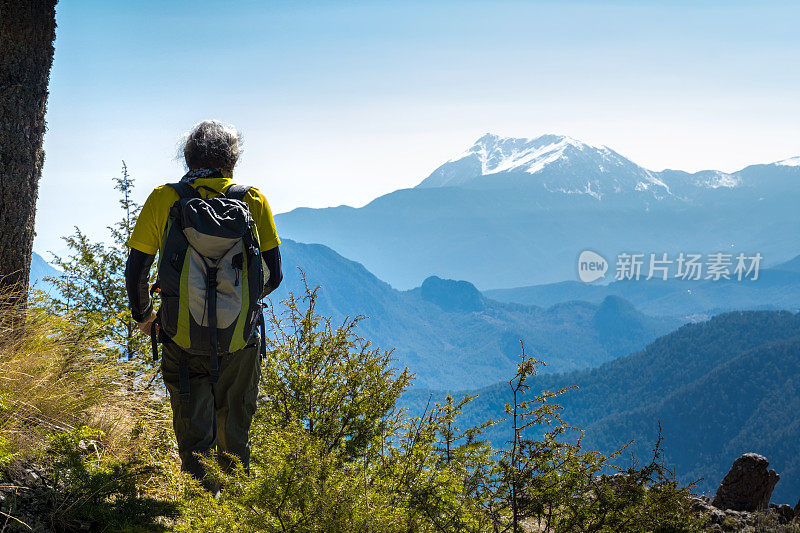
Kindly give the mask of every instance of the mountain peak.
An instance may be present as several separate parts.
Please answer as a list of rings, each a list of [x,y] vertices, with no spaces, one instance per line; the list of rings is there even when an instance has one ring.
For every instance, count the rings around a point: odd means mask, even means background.
[[[502,136],[489,132],[487,132],[473,144],[486,144],[491,143],[503,138]]]
[[[452,158],[436,170],[418,186],[422,188],[462,185],[473,178],[486,175],[517,172],[537,173],[553,162],[565,157],[565,152],[570,148],[580,151],[590,148],[598,150],[572,138],[560,135],[547,134],[534,138],[505,137],[492,133],[486,133],[474,142],[472,146],[465,151]]]
[[[565,135],[547,133],[534,138],[526,137],[510,137],[496,134],[491,132],[487,132],[473,143],[473,147],[469,150],[478,146],[487,147],[494,149],[502,149],[507,146],[525,146],[533,144],[542,145],[551,144],[566,141],[574,145],[585,145],[587,144]]]
[[[533,173],[538,169],[537,162],[541,163],[551,155],[556,153],[560,156],[566,146],[572,146],[582,150],[589,145],[572,138],[561,135],[547,134],[534,138],[505,137],[492,133],[487,133],[481,137],[466,151],[449,160],[449,162],[456,162],[466,158],[477,158],[481,165],[482,175],[492,174],[525,167],[526,172]]]
[[[533,138],[504,137],[493,133],[486,133],[464,152],[451,159],[437,169],[416,187],[425,188],[471,186],[491,187],[496,183],[504,183],[505,176],[514,176],[517,184],[526,183],[535,187],[543,187],[548,193],[588,195],[598,200],[609,194],[624,192],[639,193],[645,191],[658,198],[670,195],[669,188],[651,172],[639,166],[605,146],[593,146],[565,135],[546,134]],[[485,176],[493,176],[492,180],[478,180]],[[536,178],[526,179],[525,175],[536,175]]]
[[[471,312],[480,311],[484,306],[484,298],[475,286],[468,282],[440,278],[436,276],[430,276],[421,284],[420,293],[423,300],[433,303],[445,311],[452,312]]]

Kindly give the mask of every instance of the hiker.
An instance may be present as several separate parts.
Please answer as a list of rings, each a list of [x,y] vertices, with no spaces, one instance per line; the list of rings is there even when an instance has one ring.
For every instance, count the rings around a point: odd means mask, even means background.
[[[241,134],[234,128],[215,121],[202,121],[187,134],[182,150],[188,172],[176,183],[157,187],[145,201],[128,244],[130,249],[125,275],[131,313],[141,332],[152,336],[154,357],[158,357],[157,340],[162,346],[161,370],[173,411],[173,423],[183,470],[203,481],[206,472],[198,457],[216,450],[222,470],[230,471],[233,455],[248,471],[250,450],[249,430],[256,405],[264,341],[264,323],[260,299],[278,287],[282,279],[279,240],[270,207],[259,189],[232,184],[232,173],[241,152]],[[148,286],[150,269],[159,251],[157,282],[152,289]],[[150,297],[153,292],[160,293],[161,307],[156,313]]]

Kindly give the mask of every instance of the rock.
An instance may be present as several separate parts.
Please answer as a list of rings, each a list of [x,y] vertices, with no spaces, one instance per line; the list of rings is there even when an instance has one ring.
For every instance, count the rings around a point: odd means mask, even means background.
[[[691,497],[691,510],[698,515],[704,515],[708,517],[708,523],[707,525],[716,530],[720,530],[725,520],[726,516],[725,512],[716,508],[712,505],[707,497],[702,496],[700,497]]]
[[[29,488],[41,487],[46,485],[43,469],[38,466],[19,461],[15,461],[6,467],[3,477],[9,481],[13,485]]]
[[[769,508],[774,511],[778,518],[781,524],[787,524],[791,522],[794,518],[795,514],[795,510],[790,505],[786,504],[778,504],[770,503]]]
[[[709,518],[709,525],[715,525],[721,527],[725,522],[726,516],[724,512],[718,509],[714,508],[710,511],[705,513]]]
[[[764,457],[754,453],[746,453],[737,459],[722,481],[712,502],[715,507],[725,510],[746,511],[752,512],[758,510],[767,508],[774,488],[780,477],[774,470],[766,470],[770,462]]]
[[[691,496],[691,510],[698,516],[705,516],[707,520],[706,526],[709,531],[729,532],[784,531],[784,529],[774,529],[781,525],[790,524],[795,516],[800,520],[800,515],[796,515],[794,510],[790,505],[769,504],[768,508],[753,512],[729,509],[723,510],[712,505],[711,500],[705,496]]]

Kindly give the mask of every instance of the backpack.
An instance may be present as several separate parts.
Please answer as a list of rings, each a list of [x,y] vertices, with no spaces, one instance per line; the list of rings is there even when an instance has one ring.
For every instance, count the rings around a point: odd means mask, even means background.
[[[260,301],[269,273],[260,253],[256,228],[248,206],[242,199],[251,187],[232,185],[224,193],[205,187],[221,195],[214,198],[203,198],[188,182],[169,184],[178,194],[179,198],[171,207],[160,246],[155,289],[160,292],[161,304],[158,314],[162,342],[173,342],[189,354],[210,356],[212,383],[218,378],[220,355],[243,349],[260,322],[262,355],[264,348],[264,320]],[[157,340],[153,337],[154,354],[157,358]]]

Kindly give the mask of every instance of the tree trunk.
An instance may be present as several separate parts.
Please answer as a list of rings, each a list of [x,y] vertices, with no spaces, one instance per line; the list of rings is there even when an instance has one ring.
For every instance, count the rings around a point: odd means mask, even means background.
[[[21,301],[26,301],[34,234],[35,209],[44,155],[42,144],[46,127],[45,116],[49,76],[54,51],[55,27],[55,7],[57,0],[0,0],[0,292],[13,287],[19,288]]]

